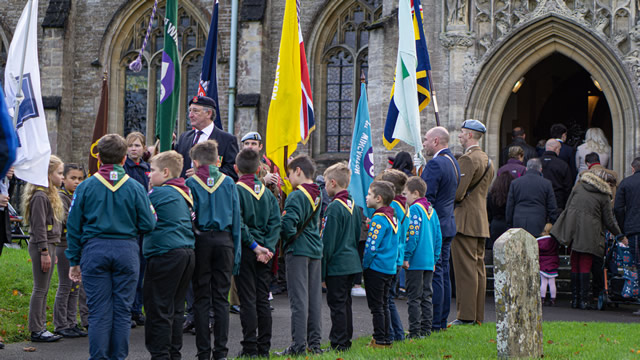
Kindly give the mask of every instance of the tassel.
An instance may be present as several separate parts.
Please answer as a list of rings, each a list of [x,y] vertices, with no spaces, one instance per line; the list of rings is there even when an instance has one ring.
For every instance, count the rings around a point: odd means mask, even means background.
[[[149,39],[152,28],[153,20],[154,19],[158,4],[158,0],[155,0],[154,6],[151,15],[145,38],[142,46],[136,59],[129,65],[129,69],[135,72],[140,72],[142,69],[142,55],[145,49]]]

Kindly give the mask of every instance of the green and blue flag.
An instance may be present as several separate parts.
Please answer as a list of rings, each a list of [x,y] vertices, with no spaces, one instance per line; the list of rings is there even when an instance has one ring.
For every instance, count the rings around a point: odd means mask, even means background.
[[[366,205],[366,196],[370,185],[373,181],[374,175],[374,171],[373,150],[371,138],[371,126],[365,82],[361,84],[361,95],[358,104],[355,120],[351,149],[349,165],[351,172],[351,179],[348,190],[354,200],[355,204],[363,208],[365,216],[370,218],[373,214],[373,209],[368,209]]]

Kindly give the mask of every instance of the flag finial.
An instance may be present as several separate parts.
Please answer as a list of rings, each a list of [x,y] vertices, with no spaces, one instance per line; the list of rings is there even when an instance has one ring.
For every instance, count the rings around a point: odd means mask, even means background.
[[[361,78],[360,76],[361,83],[366,83],[366,79],[365,74],[363,69],[361,69]]]
[[[108,76],[108,72],[106,69],[103,73],[103,81],[106,80],[107,80]]]

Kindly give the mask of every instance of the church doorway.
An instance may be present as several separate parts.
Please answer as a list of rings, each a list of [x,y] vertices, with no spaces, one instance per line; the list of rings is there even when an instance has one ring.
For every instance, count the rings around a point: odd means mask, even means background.
[[[511,132],[514,127],[522,127],[527,135],[526,140],[532,147],[549,138],[549,128],[556,123],[563,123],[568,129],[567,143],[573,146],[579,146],[584,139],[584,134],[588,128],[597,127],[603,130],[611,145],[613,138],[613,130],[610,107],[600,85],[590,73],[579,64],[570,58],[560,53],[553,53],[535,65],[519,79],[514,84],[502,114],[500,136],[501,148],[512,142]]]

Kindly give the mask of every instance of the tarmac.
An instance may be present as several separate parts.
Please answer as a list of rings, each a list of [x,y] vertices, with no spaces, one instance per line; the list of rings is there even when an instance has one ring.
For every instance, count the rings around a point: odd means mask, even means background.
[[[23,359],[34,360],[38,359],[47,360],[65,360],[88,359],[88,338],[64,339],[54,343],[33,343],[29,342],[6,344],[6,348],[0,351],[0,359],[14,360]],[[640,323],[640,318],[631,314],[640,307],[637,305],[621,305],[617,307],[611,307],[604,311],[593,310],[589,311],[570,309],[569,299],[559,299],[555,307],[543,307],[543,321],[609,322],[626,323]],[[272,343],[272,351],[283,349],[289,345],[291,340],[290,327],[290,313],[288,300],[285,293],[274,297],[272,305],[275,309],[272,313],[273,320]],[[353,297],[353,314],[354,338],[372,335],[372,323],[365,297]],[[150,357],[144,345],[144,327],[138,326],[131,333],[128,359],[146,359]],[[239,315],[230,314],[229,351],[229,358],[235,357],[241,350],[240,341],[242,337]],[[186,359],[194,359],[196,354],[195,341],[195,336],[188,334],[184,334],[182,357]],[[322,343],[328,342],[328,336],[330,328],[330,313],[325,301],[323,301],[322,315]],[[495,322],[496,317],[493,297],[487,296],[485,311],[485,322]],[[395,300],[406,331],[407,327],[407,305],[406,300]],[[455,320],[455,297],[452,303],[452,311],[448,321]],[[23,351],[28,347],[32,347],[37,350],[33,352]]]

